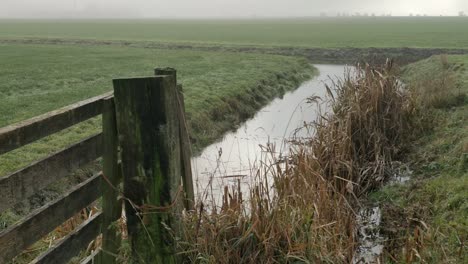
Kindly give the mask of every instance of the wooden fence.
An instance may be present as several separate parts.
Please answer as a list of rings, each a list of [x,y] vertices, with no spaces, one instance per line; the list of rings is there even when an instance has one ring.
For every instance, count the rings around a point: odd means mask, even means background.
[[[29,198],[36,193],[70,174],[77,169],[102,157],[102,171],[68,190],[53,201],[35,210],[19,221],[0,232],[0,263],[7,263],[26,249],[44,237],[80,211],[99,199],[102,201],[102,211],[95,214],[35,259],[31,263],[65,263],[82,252],[95,239],[102,234],[102,247],[81,263],[116,263],[116,255],[121,244],[118,236],[111,225],[122,216],[122,201],[124,199],[128,233],[134,255],[141,255],[137,246],[145,247],[149,240],[154,248],[156,240],[158,248],[151,251],[144,259],[159,258],[163,260],[174,255],[171,242],[162,234],[143,232],[140,226],[146,209],[153,208],[156,212],[152,212],[158,222],[150,223],[144,227],[152,231],[152,225],[168,224],[175,229],[177,222],[170,216],[184,208],[192,210],[194,197],[191,173],[189,140],[186,128],[182,93],[176,84],[176,72],[172,69],[155,69],[155,77],[114,80],[114,93],[110,92],[0,129],[0,155],[16,149],[94,117],[102,115],[103,131],[68,147],[15,172],[0,178],[0,213]],[[184,201],[180,207],[172,206],[178,203],[180,186],[183,186]],[[123,192],[116,187],[123,181]],[[170,211],[157,208],[176,208]]]

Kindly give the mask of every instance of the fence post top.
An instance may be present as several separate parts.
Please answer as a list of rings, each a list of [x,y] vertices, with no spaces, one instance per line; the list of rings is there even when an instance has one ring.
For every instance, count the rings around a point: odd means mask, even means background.
[[[114,82],[127,81],[143,81],[154,80],[158,80],[163,79],[169,77],[167,76],[162,75],[159,75],[155,76],[150,76],[136,77],[132,77],[116,78],[112,80],[113,84]]]
[[[176,72],[176,69],[175,68],[167,67],[158,67],[154,69],[155,73],[155,74],[159,74],[159,72],[164,73],[169,73]]]

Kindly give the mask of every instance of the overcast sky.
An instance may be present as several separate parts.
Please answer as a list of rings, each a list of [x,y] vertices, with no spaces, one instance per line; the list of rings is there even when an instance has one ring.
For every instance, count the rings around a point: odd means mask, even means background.
[[[0,17],[7,18],[15,18],[45,17],[64,18],[95,17],[108,18],[117,17],[164,18],[176,17],[181,18],[226,17],[284,17],[313,16],[325,12],[330,15],[334,15],[338,12],[380,14],[385,13],[395,15],[421,14],[434,15],[455,15],[462,10],[468,13],[468,0],[163,0],[49,0],[0,0]]]

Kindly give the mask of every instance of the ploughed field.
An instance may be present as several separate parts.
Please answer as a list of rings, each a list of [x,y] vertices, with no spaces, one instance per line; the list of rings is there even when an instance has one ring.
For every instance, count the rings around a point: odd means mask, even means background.
[[[295,88],[303,81],[313,74],[313,68],[302,58],[268,55],[223,53],[192,51],[131,48],[127,47],[55,45],[0,45],[0,128],[106,92],[112,89],[112,78],[151,76],[155,67],[175,67],[178,71],[178,81],[183,85],[188,116],[195,147],[200,148],[215,140],[253,114],[273,98]],[[93,119],[85,123],[0,157],[0,175],[3,175],[94,133],[100,131],[100,119]]]
[[[148,41],[167,43],[246,45],[263,46],[276,46],[330,48],[353,47],[359,48],[378,47],[399,48],[403,47],[432,48],[466,48],[468,43],[468,17],[383,17],[339,18],[329,18],[229,20],[137,20],[54,21],[42,20],[34,21],[0,20],[0,39],[47,38]]]

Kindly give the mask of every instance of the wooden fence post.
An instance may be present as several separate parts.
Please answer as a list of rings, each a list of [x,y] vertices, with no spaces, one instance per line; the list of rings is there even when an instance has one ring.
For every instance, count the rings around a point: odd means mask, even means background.
[[[118,143],[116,121],[115,108],[114,99],[111,97],[103,101],[103,113],[102,117],[103,131],[103,175],[102,188],[103,196],[102,201],[103,205],[103,220],[101,226],[102,236],[102,253],[97,256],[97,263],[104,264],[111,264],[116,263],[116,258],[121,242],[117,232],[117,227],[114,222],[121,217],[122,211],[121,203],[118,199],[119,192],[117,188],[120,181],[121,174],[118,171]]]
[[[188,132],[187,123],[185,116],[185,107],[183,91],[181,85],[177,85],[177,73],[175,69],[171,68],[156,68],[154,72],[156,76],[157,75],[168,75],[173,76],[175,82],[174,83],[177,88],[177,98],[179,109],[178,113],[179,115],[181,147],[182,171],[182,180],[184,188],[185,196],[184,204],[187,210],[194,210],[194,202],[195,196],[194,192],[192,171],[191,164],[191,145]]]
[[[140,263],[176,263],[174,238],[180,229],[179,214],[183,211],[181,177],[180,128],[179,128],[177,96],[174,76],[156,76],[156,77],[125,79],[117,79],[113,81],[117,120],[124,180],[124,191],[128,233],[132,249],[133,261]]]

